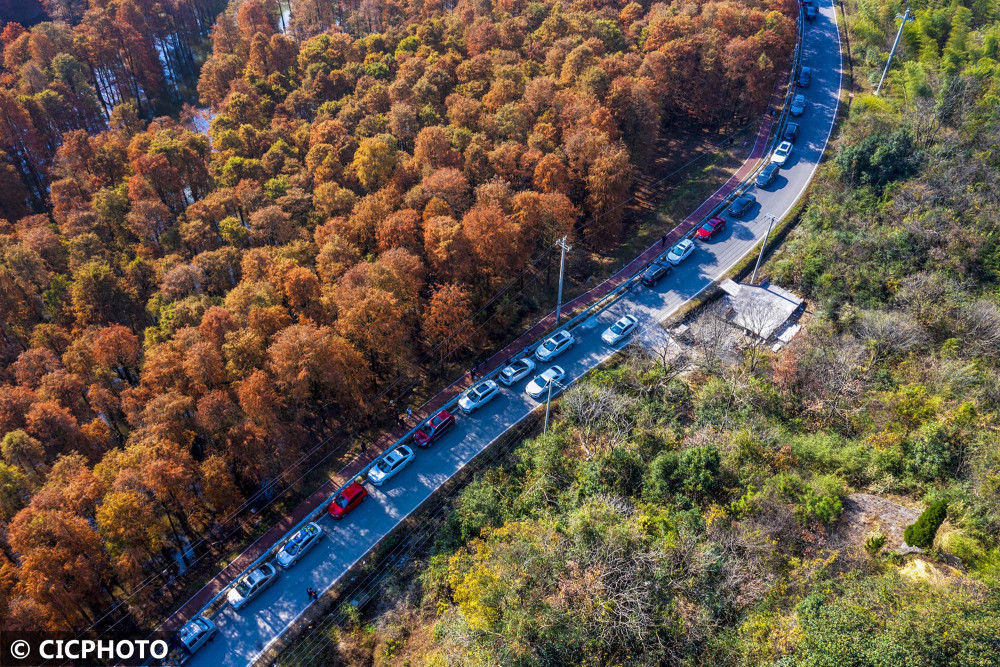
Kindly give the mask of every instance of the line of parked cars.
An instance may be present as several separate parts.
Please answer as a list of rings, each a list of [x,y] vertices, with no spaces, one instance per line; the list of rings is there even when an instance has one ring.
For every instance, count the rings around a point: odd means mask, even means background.
[[[572,347],[577,341],[573,334],[565,329],[548,336],[535,350],[533,358],[526,356],[511,360],[499,372],[496,379],[484,379],[465,391],[456,404],[467,416],[487,404],[501,392],[500,385],[511,387],[535,372],[539,363],[548,363]],[[242,609],[276,581],[280,571],[270,562],[265,562],[244,573],[227,593],[227,600],[234,610]],[[297,531],[283,543],[273,561],[283,569],[290,569],[323,537],[323,530],[317,523],[310,522]],[[209,618],[198,616],[184,625],[175,637],[174,650],[182,663],[217,634],[217,625]],[[401,444],[384,454],[369,467],[366,476],[369,483],[380,488],[414,460],[415,452],[409,445]],[[639,279],[644,285],[653,286],[695,252],[695,241],[686,237],[651,262]],[[781,139],[770,160],[757,176],[755,182],[761,188],[771,185],[790,156],[799,131],[798,123],[787,121]],[[561,366],[553,365],[532,377],[524,391],[538,402],[562,390],[567,373]],[[442,408],[414,432],[411,440],[420,448],[430,447],[456,424],[456,416]],[[326,510],[333,519],[342,519],[368,496],[368,490],[357,480],[345,486],[333,499]],[[637,330],[639,322],[635,316],[626,313],[602,333],[601,340],[609,346],[618,346]],[[726,228],[726,218],[716,216],[709,219],[696,230],[694,237],[702,242],[710,241]],[[743,193],[730,204],[728,214],[740,218],[754,207],[756,199],[752,193]],[[795,94],[789,109],[791,116],[801,116],[807,103],[803,94]],[[801,67],[797,82],[800,87],[809,87],[811,80],[811,68]],[[804,3],[806,19],[814,20],[817,12],[813,0]]]

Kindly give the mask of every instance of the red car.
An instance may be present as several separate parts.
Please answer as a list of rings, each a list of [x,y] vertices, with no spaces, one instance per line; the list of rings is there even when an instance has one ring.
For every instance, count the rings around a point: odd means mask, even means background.
[[[696,235],[699,240],[707,240],[714,236],[725,228],[726,222],[724,218],[718,217],[712,217],[697,230]]]
[[[414,442],[420,447],[428,447],[435,441],[455,423],[455,417],[446,410],[442,410],[432,417],[418,430],[414,433],[413,438]]]
[[[368,494],[365,488],[356,482],[353,482],[342,490],[343,491],[336,496],[329,506],[328,512],[333,518],[338,519],[342,518],[356,507]]]

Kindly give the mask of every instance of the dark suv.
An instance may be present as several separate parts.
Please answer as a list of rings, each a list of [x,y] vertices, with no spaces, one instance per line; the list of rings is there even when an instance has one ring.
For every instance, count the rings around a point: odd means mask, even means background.
[[[800,74],[798,80],[798,87],[809,87],[811,80],[811,67],[803,66],[800,71]]]
[[[664,264],[654,260],[644,272],[641,278],[641,282],[648,287],[652,287],[664,277],[670,273],[672,269],[671,265]]]
[[[782,135],[782,139],[794,143],[796,140],[798,135],[799,125],[793,122],[788,122],[785,127],[784,131]]]
[[[778,175],[780,168],[778,164],[771,162],[763,168],[756,178],[755,183],[757,187],[762,188],[769,186],[774,182]]]

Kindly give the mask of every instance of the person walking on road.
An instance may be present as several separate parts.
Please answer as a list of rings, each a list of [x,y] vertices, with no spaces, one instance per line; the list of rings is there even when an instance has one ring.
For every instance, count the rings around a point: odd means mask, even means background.
[[[307,590],[307,595],[310,601],[318,601],[318,593],[310,586]]]
[[[661,248],[665,247],[667,236],[665,233],[661,238],[660,244]]]
[[[412,417],[412,408],[409,406],[407,406],[406,413],[407,413],[407,417],[410,418]]]

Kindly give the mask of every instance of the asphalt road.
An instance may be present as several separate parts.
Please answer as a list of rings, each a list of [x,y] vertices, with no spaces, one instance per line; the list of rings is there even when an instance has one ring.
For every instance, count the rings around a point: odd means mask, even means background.
[[[251,662],[300,616],[310,603],[305,589],[312,587],[322,592],[334,585],[345,571],[451,476],[491,442],[539,406],[523,390],[529,378],[508,389],[471,416],[459,415],[456,427],[428,450],[416,449],[416,460],[380,489],[369,487],[370,497],[344,519],[336,522],[327,515],[319,522],[325,537],[291,569],[281,572],[275,584],[237,613],[227,605],[213,617],[219,628],[217,636],[194,656],[190,664],[215,667],[242,666]],[[643,328],[635,335],[657,339],[658,323],[712,283],[754,248],[766,231],[770,214],[780,220],[793,206],[811,180],[821,158],[834,123],[841,86],[841,61],[835,9],[830,0],[820,0],[819,18],[805,26],[802,64],[813,68],[811,87],[802,90],[808,102],[805,112],[799,119],[799,136],[793,152],[775,183],[765,189],[752,189],[759,203],[741,219],[729,219],[726,230],[709,243],[699,243],[695,252],[654,288],[639,288],[574,329],[577,343],[554,362],[565,368],[569,384],[616,352],[600,341],[602,331],[625,312],[637,315]]]

